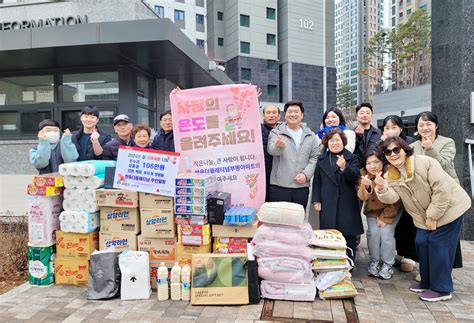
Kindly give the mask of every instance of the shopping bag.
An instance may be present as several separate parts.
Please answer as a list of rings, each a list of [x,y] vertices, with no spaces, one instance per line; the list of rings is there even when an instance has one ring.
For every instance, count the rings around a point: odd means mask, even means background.
[[[120,284],[121,274],[119,266],[119,259],[118,257],[119,253],[112,250],[107,250],[103,251],[94,251],[90,256],[89,277],[87,293],[87,299],[92,300],[109,299],[117,297],[120,295]]]

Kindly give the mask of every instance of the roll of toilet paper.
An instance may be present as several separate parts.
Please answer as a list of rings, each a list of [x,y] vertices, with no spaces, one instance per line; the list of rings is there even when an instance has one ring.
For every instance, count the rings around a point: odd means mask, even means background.
[[[108,167],[113,167],[117,166],[115,161],[105,160],[90,160],[88,161],[84,161],[81,167],[80,175],[88,177],[91,176],[105,174],[105,168]]]
[[[76,187],[79,189],[86,189],[87,187],[87,178],[82,176],[76,176],[75,179]]]
[[[63,193],[64,199],[65,200],[70,200],[77,199],[78,196],[80,196],[76,190],[74,189],[68,188],[66,189],[65,189]]]
[[[73,176],[81,176],[82,163],[71,163],[69,167],[70,171],[70,175]]]
[[[68,175],[63,178],[64,185],[66,189],[72,189],[76,188],[76,178],[74,176]]]
[[[105,174],[101,174],[103,175],[90,176],[92,177],[86,177],[86,185],[88,189],[95,189],[100,188],[104,186]]]
[[[77,206],[78,204],[76,200],[74,199],[70,200],[68,199],[63,201],[63,209],[66,211],[73,211],[77,210]]]
[[[99,212],[93,212],[95,213],[80,211],[70,211],[64,216],[65,220],[61,220],[60,226],[62,231],[69,232],[82,233],[86,233],[91,232],[95,230],[99,227]]]
[[[88,212],[97,212],[99,209],[99,207],[95,201],[88,201],[84,203],[83,202],[82,210]]]
[[[96,193],[95,189],[86,189],[81,191],[81,196],[84,201],[95,201],[96,199]]]
[[[61,176],[67,176],[71,175],[70,170],[70,163],[67,163],[59,165],[58,171]]]

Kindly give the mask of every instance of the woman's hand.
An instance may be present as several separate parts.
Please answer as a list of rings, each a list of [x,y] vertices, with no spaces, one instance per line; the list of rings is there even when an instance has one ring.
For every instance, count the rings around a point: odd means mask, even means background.
[[[382,172],[379,172],[376,176],[374,180],[375,186],[376,184],[375,188],[379,191],[380,191],[384,190],[385,186],[385,180],[382,176]]]
[[[346,162],[345,158],[341,155],[337,155],[337,159],[336,163],[337,165],[340,169],[342,172],[346,167]]]
[[[372,182],[368,177],[368,175],[366,175],[361,177],[361,184],[365,186],[367,188],[371,187],[372,183]]]
[[[315,211],[320,212],[321,210],[321,204],[322,203],[318,202],[313,204]]]
[[[429,218],[427,218],[425,222],[425,225],[429,228],[427,229],[432,231],[437,229],[437,221],[433,220],[432,220]]]
[[[383,228],[386,226],[386,223],[381,220],[378,218],[377,219],[377,223],[378,227]]]

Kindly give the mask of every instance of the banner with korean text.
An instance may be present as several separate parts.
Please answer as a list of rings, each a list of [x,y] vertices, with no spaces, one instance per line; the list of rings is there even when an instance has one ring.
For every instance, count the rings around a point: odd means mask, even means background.
[[[259,105],[255,86],[242,84],[215,86],[184,90],[180,90],[170,96],[172,110],[174,139],[176,151],[181,153],[179,172],[191,174],[215,174],[220,185],[222,191],[231,193],[232,204],[236,205],[241,204],[259,208],[265,199],[265,170],[259,111]]]
[[[120,146],[118,152],[116,168],[113,187],[120,189],[170,196],[175,196],[175,180],[177,175],[179,162],[179,153],[169,152],[136,147]]]

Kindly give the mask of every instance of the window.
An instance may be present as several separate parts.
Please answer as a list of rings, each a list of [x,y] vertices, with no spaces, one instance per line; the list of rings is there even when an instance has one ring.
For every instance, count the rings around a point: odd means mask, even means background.
[[[99,113],[99,121],[98,125],[99,129],[100,129],[106,133],[113,131],[113,120],[116,115],[116,109],[112,108],[103,108],[98,105]],[[61,113],[61,126],[63,130],[67,128],[72,129],[78,129],[82,124],[80,120],[81,114],[81,110],[62,110]]]
[[[196,24],[204,24],[204,15],[198,14],[196,14]]]
[[[392,26],[395,26],[396,24],[396,18],[394,17],[392,17]]]
[[[276,98],[277,96],[277,86],[275,85],[268,85],[267,89],[268,95],[268,97]]]
[[[275,46],[276,44],[276,35],[272,34],[267,34],[267,45],[271,45]]]
[[[219,37],[218,40],[218,46],[224,46],[224,38]]]
[[[196,2],[195,0],[196,6],[200,7],[204,7],[204,0],[196,0]]]
[[[119,98],[119,91],[118,72],[98,72],[96,73],[66,74],[62,75],[62,82],[60,82],[58,86],[60,102],[78,102],[101,101],[117,101]]]
[[[53,75],[33,75],[31,76],[22,76],[6,77],[0,78],[0,106],[9,105],[46,103],[50,103],[54,102],[54,79]]]
[[[399,15],[400,18],[403,18],[403,12],[400,12]]]
[[[164,7],[162,6],[155,5],[154,10],[157,15],[161,18],[164,18]]]
[[[357,70],[352,70],[351,72],[351,76],[357,75]]]
[[[175,21],[184,21],[185,19],[185,12],[181,10],[175,10],[174,13],[174,17]]]
[[[250,17],[247,15],[242,15],[241,13],[240,18],[240,26],[245,27],[250,27]]]
[[[277,62],[274,60],[267,60],[267,70],[274,71],[278,70],[277,69]]]
[[[248,42],[240,42],[240,52],[246,54],[250,54],[250,43]]]
[[[184,3],[185,3],[185,0],[175,0],[175,2]]]
[[[221,21],[223,20],[224,14],[223,12],[217,12],[217,19]]]
[[[137,107],[137,124],[144,124],[154,127],[154,112],[151,110],[145,108],[139,107]]]
[[[396,13],[396,8],[394,5],[392,8],[392,15],[395,15]]]
[[[357,83],[357,78],[352,78],[351,80],[351,84]]]
[[[52,114],[49,109],[45,109],[45,111],[32,110],[28,111],[14,112],[0,112],[0,136],[8,136],[31,135],[35,135],[38,130],[38,125],[43,119],[52,119]],[[76,128],[70,128],[73,129],[78,129]]]
[[[241,68],[241,80],[244,81],[250,82],[251,80],[251,69],[243,68]]]
[[[266,18],[268,19],[275,20],[276,18],[276,10],[273,8],[267,7],[266,10]]]
[[[204,47],[205,41],[201,39],[196,39],[196,43],[199,48],[204,49]]]
[[[407,9],[406,14],[408,17],[411,13],[411,9]]]
[[[148,79],[144,77],[140,76],[137,76],[137,99],[138,103],[145,105],[149,105],[150,91],[149,92],[150,88],[149,85],[150,83]]]

